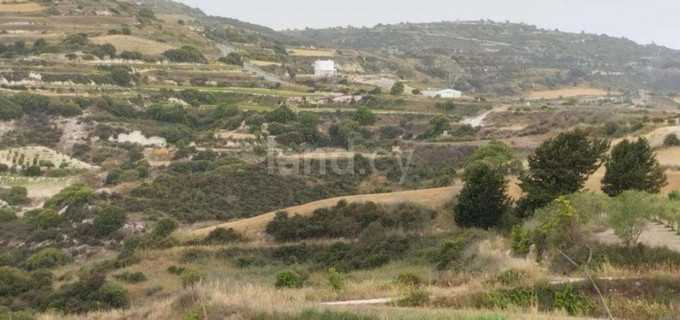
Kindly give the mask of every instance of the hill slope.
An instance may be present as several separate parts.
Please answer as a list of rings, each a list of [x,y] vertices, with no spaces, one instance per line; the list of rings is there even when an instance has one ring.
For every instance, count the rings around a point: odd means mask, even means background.
[[[643,46],[627,39],[583,33],[579,34],[542,29],[527,24],[499,23],[487,21],[472,22],[408,23],[393,25],[379,25],[372,28],[339,28],[295,30],[284,33],[323,46],[394,53],[408,58],[418,58],[422,64],[420,68],[430,74],[456,85],[462,89],[475,89],[485,91],[499,91],[502,83],[520,77],[523,81],[505,85],[505,91],[521,91],[531,85],[541,85],[545,87],[557,87],[590,80],[598,85],[630,88],[643,87],[658,90],[677,90],[680,80],[680,51],[653,45]]]

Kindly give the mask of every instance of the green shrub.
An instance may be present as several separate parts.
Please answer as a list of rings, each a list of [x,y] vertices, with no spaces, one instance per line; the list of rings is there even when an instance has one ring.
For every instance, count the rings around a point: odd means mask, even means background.
[[[260,267],[266,265],[266,262],[262,257],[254,255],[244,255],[236,258],[234,262],[237,267],[241,268]]]
[[[26,203],[28,199],[27,195],[28,195],[27,188],[19,186],[11,187],[9,191],[3,198],[8,204],[13,205],[20,205]]]
[[[11,252],[2,252],[4,253],[0,253],[0,267],[3,266],[14,266],[16,262],[16,258],[14,254]]]
[[[2,266],[0,269],[0,296],[15,295],[28,291],[33,285],[33,280],[28,272],[17,268],[6,266]]]
[[[147,281],[147,278],[144,273],[140,272],[124,272],[113,277],[117,279],[118,280],[123,281],[129,283],[138,283],[142,282]]]
[[[72,260],[70,255],[63,251],[55,248],[45,248],[32,255],[28,258],[27,263],[28,267],[33,270],[45,268],[52,268],[64,265],[68,263]]]
[[[204,238],[203,243],[212,245],[219,244],[228,244],[233,243],[240,242],[244,241],[244,237],[240,234],[236,232],[233,228],[226,229],[222,228],[217,228],[212,231]]]
[[[38,228],[44,229],[48,229],[56,227],[60,223],[61,219],[60,215],[56,210],[50,209],[43,209],[34,217],[33,222]]]
[[[292,270],[284,270],[278,272],[275,277],[276,277],[275,286],[277,288],[299,288],[303,286],[303,282],[302,278],[296,271]]]
[[[493,277],[492,282],[501,284],[507,286],[516,284],[520,282],[525,279],[527,275],[525,271],[513,268],[512,268],[501,271]]]
[[[335,291],[339,291],[343,289],[344,285],[344,282],[341,275],[337,270],[336,268],[332,267],[327,270],[326,278],[331,286]]]
[[[111,234],[119,229],[124,226],[127,220],[127,212],[122,208],[117,206],[109,205],[100,210],[100,211],[94,219],[93,224],[93,229],[96,237],[103,237],[107,236]]]
[[[202,260],[206,258],[207,258],[211,255],[209,250],[198,248],[188,248],[190,249],[185,249],[182,253],[181,257],[181,261],[186,263],[203,261]]]
[[[500,308],[504,309],[510,306],[529,307],[535,302],[535,298],[531,289],[526,287],[517,287],[515,288],[492,291],[484,294],[482,301],[485,306],[491,308]]]
[[[672,133],[673,134],[668,134],[665,138],[663,144],[665,146],[680,146],[680,140],[677,135]]]
[[[189,287],[194,285],[202,281],[206,276],[205,272],[201,270],[192,268],[185,268],[179,275],[182,284],[184,288]]]
[[[31,177],[37,177],[42,175],[42,171],[39,165],[33,165],[28,167],[23,171],[24,175]]]
[[[523,255],[528,254],[530,249],[531,243],[529,231],[524,230],[520,225],[514,225],[511,230],[511,248],[513,253]]]
[[[414,290],[410,292],[408,296],[397,301],[395,305],[402,307],[422,307],[426,305],[430,299],[430,293],[426,291],[422,290]]]
[[[173,232],[179,227],[179,223],[176,219],[170,218],[163,218],[156,223],[152,231],[152,236],[160,238],[164,238],[168,236]]]
[[[13,221],[18,219],[18,218],[15,212],[10,208],[0,208],[0,223],[3,223]]]
[[[567,284],[563,290],[553,292],[553,303],[552,307],[559,310],[562,309],[566,310],[571,315],[588,315],[594,308],[593,304],[586,294],[579,292],[574,292],[571,284]]]
[[[401,285],[418,287],[424,283],[424,279],[422,275],[414,272],[404,272],[399,274],[396,280],[397,283]]]
[[[680,190],[675,189],[671,191],[670,191],[668,195],[668,198],[671,200],[676,201],[680,201]]]

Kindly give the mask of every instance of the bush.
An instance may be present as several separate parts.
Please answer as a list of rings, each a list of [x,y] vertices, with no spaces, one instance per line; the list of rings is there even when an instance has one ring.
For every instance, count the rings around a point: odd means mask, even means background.
[[[26,203],[28,199],[27,195],[28,195],[27,189],[25,187],[17,186],[13,186],[5,196],[3,197],[6,202],[11,205],[20,205]]]
[[[147,281],[147,277],[141,272],[123,272],[123,273],[113,276],[117,279],[128,283],[138,283],[142,282]]]
[[[210,251],[200,248],[188,248],[190,249],[185,249],[182,253],[181,257],[181,261],[186,263],[197,262],[198,262],[210,256]]]
[[[127,218],[127,212],[123,208],[116,206],[111,205],[103,208],[94,219],[93,228],[96,237],[104,237],[109,235],[116,231],[125,225]]]
[[[418,287],[424,283],[424,279],[423,276],[417,273],[413,272],[404,272],[400,274],[399,274],[396,280],[397,283],[401,285]]]
[[[275,288],[299,288],[303,286],[303,282],[302,278],[296,271],[292,270],[282,270],[284,271],[279,271],[276,275]]]
[[[172,49],[165,51],[162,55],[172,62],[187,63],[205,63],[206,60],[202,53],[197,49],[193,47],[189,46],[185,46],[179,49]]]
[[[514,225],[511,230],[511,248],[513,253],[523,255],[528,254],[530,249],[531,243],[530,236],[529,232],[524,230],[520,225]]]
[[[168,236],[174,232],[179,226],[179,222],[175,219],[171,218],[163,218],[156,223],[152,231],[152,236],[159,238],[164,238]]]
[[[28,291],[33,285],[33,280],[28,272],[20,269],[8,266],[2,266],[0,269],[0,296],[16,295]]]
[[[28,167],[23,171],[24,175],[31,177],[37,177],[42,175],[42,171],[39,165],[33,165]]]
[[[675,189],[671,191],[670,191],[668,195],[669,200],[678,201],[680,200],[680,190]]]
[[[344,282],[340,273],[338,272],[336,268],[332,267],[330,269],[329,267],[327,274],[326,273],[326,278],[331,286],[335,291],[339,291],[343,289],[344,285]]]
[[[663,144],[665,146],[680,146],[680,140],[677,135],[672,133],[673,134],[668,134],[665,138]]]
[[[613,204],[613,210],[608,214],[607,223],[626,246],[630,247],[636,245],[640,236],[647,228],[648,218],[656,215],[658,208],[655,203],[656,201],[654,197],[640,191],[625,191],[617,197]]]
[[[206,276],[205,272],[201,270],[196,269],[192,268],[185,268],[181,273],[179,277],[183,287],[189,287],[194,285],[202,281]]]
[[[3,266],[14,266],[16,262],[16,259],[14,255],[10,252],[3,252],[5,253],[0,253],[0,267]]]
[[[56,227],[60,223],[61,219],[60,215],[56,210],[50,209],[43,209],[37,214],[33,220],[34,225],[42,229],[48,229]]]
[[[72,260],[70,255],[63,251],[58,249],[49,247],[50,248],[45,248],[30,256],[26,262],[28,267],[33,270],[40,269],[47,269],[65,265]]]
[[[12,221],[19,219],[18,218],[15,212],[10,208],[0,208],[0,223],[4,223]]]
[[[423,307],[429,302],[430,298],[430,293],[426,291],[422,290],[412,290],[408,296],[397,301],[396,305],[400,307]]]
[[[233,228],[226,229],[222,228],[217,228],[211,231],[209,235],[204,238],[203,243],[211,245],[220,244],[227,244],[244,241],[244,237],[240,234],[236,232]]]

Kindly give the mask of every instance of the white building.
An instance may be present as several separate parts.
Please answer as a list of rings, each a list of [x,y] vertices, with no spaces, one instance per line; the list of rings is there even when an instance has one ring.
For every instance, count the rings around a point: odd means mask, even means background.
[[[444,90],[434,91],[423,91],[423,95],[428,97],[437,98],[435,97],[446,98],[458,98],[462,97],[462,92],[457,90],[451,89],[442,89]]]
[[[320,77],[328,77],[337,75],[337,71],[335,67],[335,62],[332,60],[318,60],[314,62],[315,76]]]

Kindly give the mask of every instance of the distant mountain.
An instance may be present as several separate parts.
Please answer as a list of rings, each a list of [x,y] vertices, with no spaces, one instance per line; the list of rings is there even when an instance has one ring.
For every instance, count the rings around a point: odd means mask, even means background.
[[[644,46],[623,38],[583,33],[579,34],[542,29],[530,25],[513,23],[499,23],[487,21],[470,21],[468,22],[406,23],[394,25],[378,25],[372,28],[345,28],[311,29],[286,31],[285,34],[325,47],[344,48],[394,54],[419,59],[422,63],[421,70],[435,77],[472,89],[484,91],[522,91],[527,86],[539,85],[550,88],[586,81],[593,82],[597,85],[633,89],[640,87],[664,91],[680,91],[680,51],[654,45]],[[525,83],[513,83],[513,78],[526,79]]]

